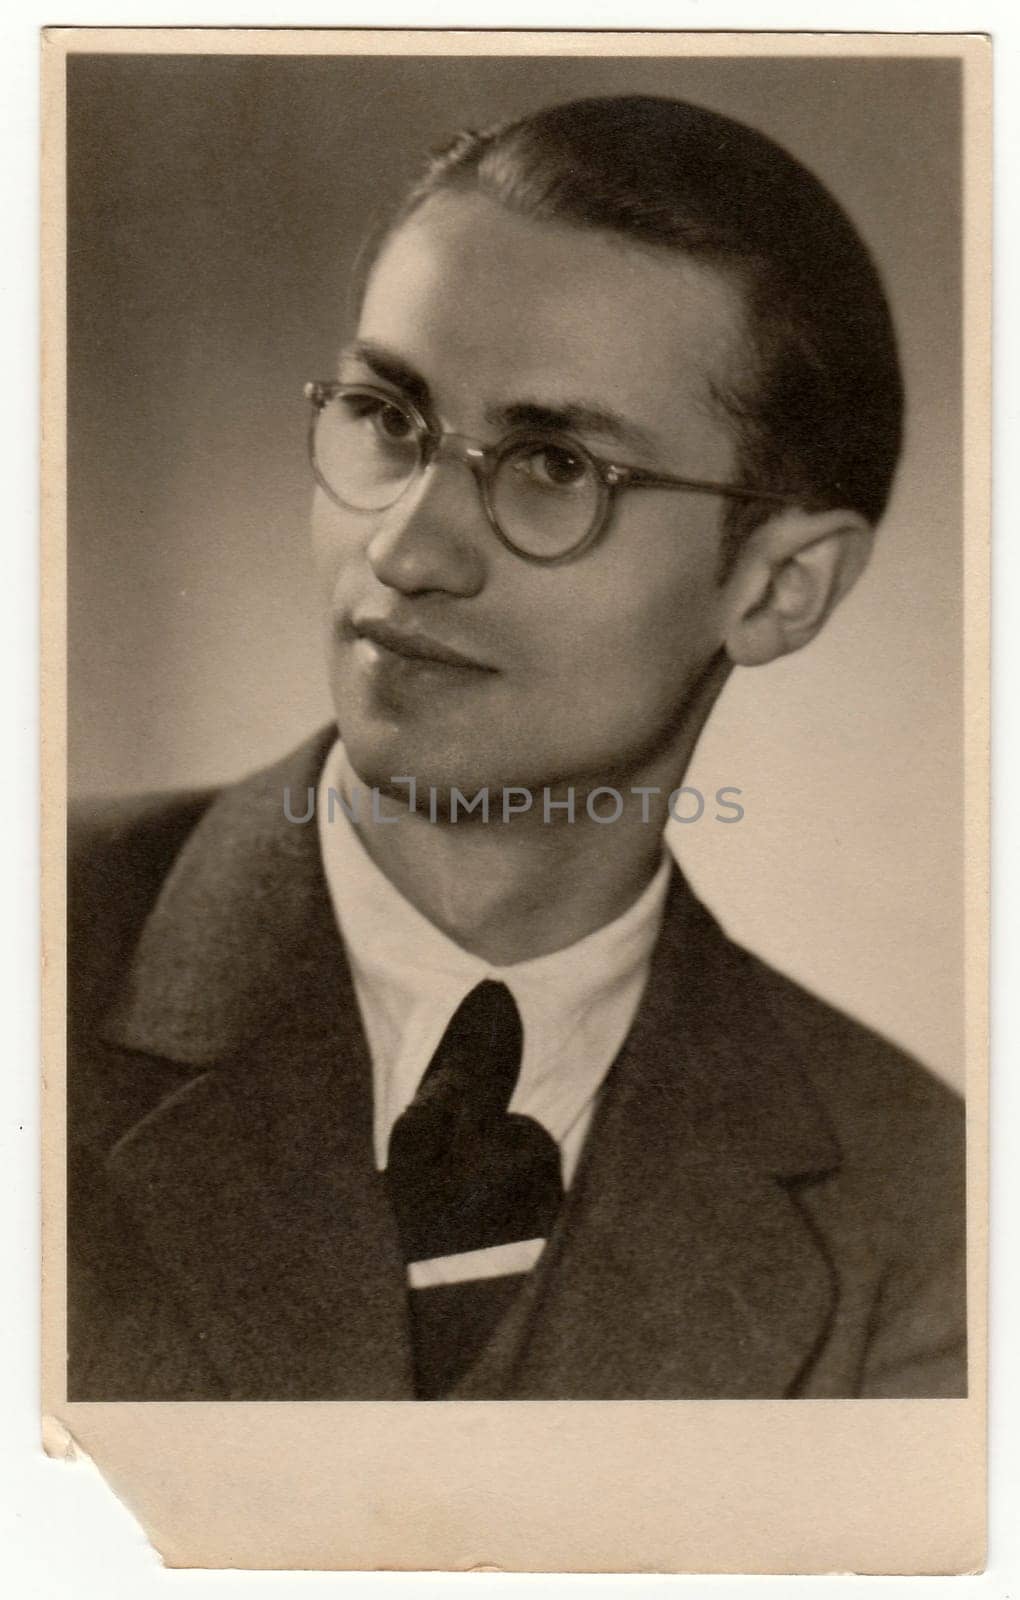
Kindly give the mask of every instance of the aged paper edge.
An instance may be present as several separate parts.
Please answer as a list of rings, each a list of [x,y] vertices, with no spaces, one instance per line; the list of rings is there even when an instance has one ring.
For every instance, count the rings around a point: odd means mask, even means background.
[[[67,1458],[71,1439],[89,1454],[135,1513],[170,1567],[515,1571],[954,1573],[978,1570],[984,1560],[987,1130],[991,48],[981,35],[439,32],[418,30],[49,29],[43,34],[42,390],[44,1436],[51,1453]],[[964,564],[967,1089],[971,1396],[965,1401],[85,1404],[66,1401],[64,1380],[64,816],[66,799],[64,62],[69,53],[958,56],[964,65],[965,410]]]

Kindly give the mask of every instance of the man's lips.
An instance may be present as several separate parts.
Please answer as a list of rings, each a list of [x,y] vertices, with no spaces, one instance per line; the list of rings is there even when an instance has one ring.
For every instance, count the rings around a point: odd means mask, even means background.
[[[450,643],[427,633],[418,628],[399,625],[382,619],[365,618],[353,620],[349,630],[353,637],[367,640],[394,654],[409,660],[443,664],[447,666],[492,673],[496,669]]]

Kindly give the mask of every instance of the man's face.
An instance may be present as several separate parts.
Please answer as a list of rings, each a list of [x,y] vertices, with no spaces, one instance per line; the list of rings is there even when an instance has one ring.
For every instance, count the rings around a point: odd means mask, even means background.
[[[530,564],[499,543],[487,520],[474,477],[461,461],[437,461],[390,509],[368,513],[342,509],[317,489],[312,516],[316,561],[325,588],[332,690],[338,721],[354,768],[368,785],[407,775],[439,789],[640,782],[684,745],[691,690],[722,638],[722,595],[718,582],[723,501],[715,496],[656,490],[622,492],[600,541],[574,561],[552,567]],[[563,415],[562,426],[603,459],[716,482],[734,481],[735,445],[711,398],[711,381],[723,381],[739,357],[741,314],[737,293],[721,275],[683,258],[645,251],[608,234],[521,219],[477,195],[432,197],[388,242],[370,277],[357,335],[364,351],[343,356],[339,376],[414,398],[433,425],[494,444],[526,407]],[[432,639],[468,658],[472,666],[416,659],[370,636],[387,628]],[[396,368],[412,373],[421,392],[408,396]]]

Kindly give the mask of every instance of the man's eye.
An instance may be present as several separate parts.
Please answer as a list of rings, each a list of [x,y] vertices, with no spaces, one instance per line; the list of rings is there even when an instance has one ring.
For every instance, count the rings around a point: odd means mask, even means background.
[[[586,485],[590,477],[591,470],[589,462],[582,456],[562,446],[547,445],[532,449],[517,462],[518,469],[526,473],[537,487],[552,490],[575,489]]]
[[[353,392],[343,396],[343,403],[352,419],[367,420],[378,434],[386,440],[399,442],[410,438],[416,430],[412,418],[399,406],[379,396],[368,393]]]
[[[379,432],[388,439],[403,440],[414,434],[415,428],[411,418],[400,408],[391,404],[381,403],[374,417],[375,424]]]

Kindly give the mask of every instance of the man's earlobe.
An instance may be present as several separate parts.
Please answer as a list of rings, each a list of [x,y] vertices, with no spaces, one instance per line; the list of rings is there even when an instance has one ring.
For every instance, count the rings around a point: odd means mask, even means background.
[[[765,522],[748,540],[727,586],[730,590],[724,645],[730,660],[739,665],[761,665],[803,647],[814,638],[841,599],[850,591],[868,563],[875,532],[863,517],[852,511],[836,509],[822,512],[785,511]]]

